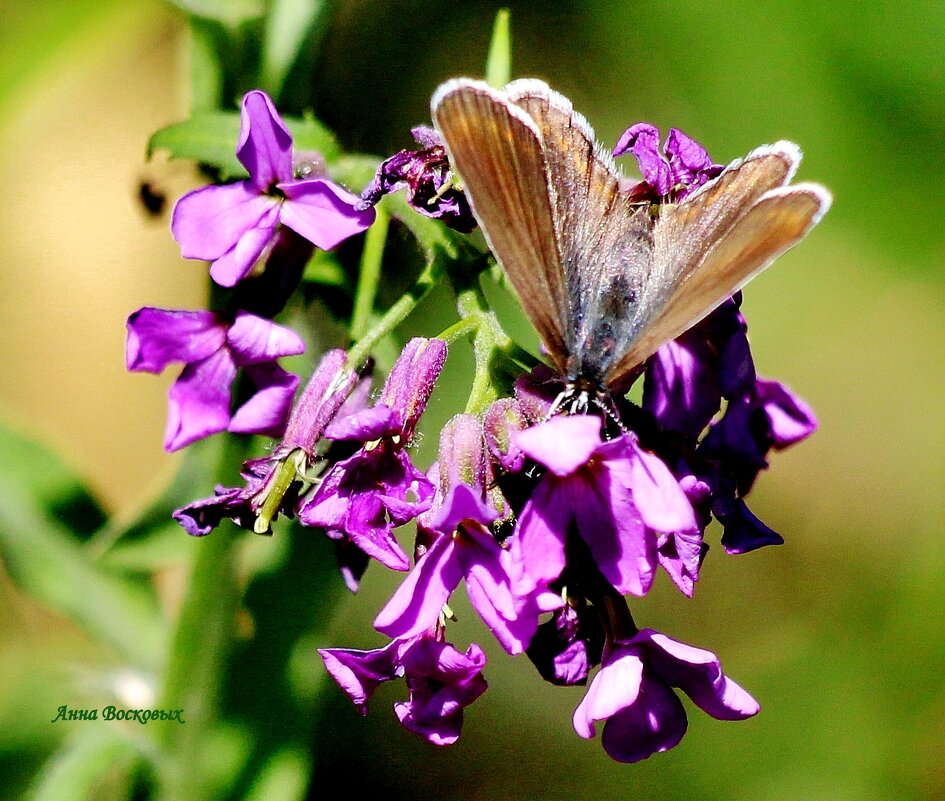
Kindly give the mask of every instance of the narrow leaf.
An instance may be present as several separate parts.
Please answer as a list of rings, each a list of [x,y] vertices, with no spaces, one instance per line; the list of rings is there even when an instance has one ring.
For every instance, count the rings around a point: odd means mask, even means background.
[[[244,22],[262,17],[265,10],[264,0],[170,0],[171,4],[188,14],[194,16],[217,21],[233,28]]]
[[[266,18],[262,46],[260,75],[262,87],[277,99],[281,95],[283,86],[290,71],[304,51],[314,54],[326,29],[326,21],[329,4],[327,0],[271,0],[269,13]]]
[[[511,39],[508,9],[500,9],[496,15],[486,64],[485,77],[488,84],[495,88],[502,88],[511,80]]]

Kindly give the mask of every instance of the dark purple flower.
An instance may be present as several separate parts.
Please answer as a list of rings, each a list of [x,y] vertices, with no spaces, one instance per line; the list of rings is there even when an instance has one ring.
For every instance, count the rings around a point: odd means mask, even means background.
[[[223,431],[280,436],[284,429],[298,381],[297,377],[285,371],[275,363],[279,357],[303,353],[305,346],[301,339],[289,329],[257,316],[240,312],[232,320],[210,311],[174,311],[146,307],[132,314],[127,321],[126,364],[128,370],[159,373],[171,362],[184,362],[184,370],[169,392],[169,408],[164,447],[171,452],[204,437]],[[235,412],[231,412],[231,389],[239,369],[255,390]]]
[[[729,399],[752,389],[756,377],[747,336],[747,325],[740,311],[741,293],[737,293],[697,324],[676,339],[665,344],[656,353],[648,365],[644,381],[643,408],[652,413],[662,428],[696,439],[720,409],[722,398]]]
[[[690,646],[652,630],[644,629],[628,640],[616,643],[574,714],[573,721],[575,729],[582,738],[589,739],[595,735],[595,721],[606,720],[601,738],[604,749],[615,760],[628,763],[638,761],[676,746],[687,730],[687,718],[684,708],[672,688],[681,689],[706,713],[719,720],[743,720],[759,712],[758,703],[741,687],[723,673],[718,658],[710,652]]]
[[[450,745],[458,739],[463,721],[463,710],[485,692],[487,685],[481,674],[487,658],[478,645],[472,643],[464,654],[451,645],[429,636],[419,636],[408,639],[394,640],[385,648],[372,651],[361,651],[349,649],[319,649],[326,668],[363,714],[368,700],[380,683],[404,676],[410,693],[409,701],[395,703],[394,710],[403,726],[436,745]]]
[[[544,679],[556,685],[567,686],[585,683],[591,667],[600,663],[605,634],[597,612],[585,605],[578,609],[569,603],[554,612],[551,619],[541,624],[528,647],[527,654]]]
[[[579,415],[555,418],[512,436],[517,446],[530,458],[547,468],[520,515],[511,553],[522,572],[523,588],[538,588],[558,578],[566,566],[565,541],[571,527],[575,525],[602,575],[621,594],[643,595],[649,590],[657,563],[657,533],[694,532],[698,530],[690,503],[662,459],[642,449],[633,433],[606,442],[600,439],[600,418]]]
[[[314,493],[298,511],[302,524],[324,528],[334,537],[345,536],[364,552],[392,569],[409,570],[409,560],[393,534],[393,530],[430,507],[435,489],[427,477],[413,466],[406,449],[411,444],[415,427],[423,411],[446,356],[446,345],[442,340],[415,338],[409,342],[390,373],[378,403],[373,407],[335,420],[326,430],[329,439],[364,443],[362,447],[350,457],[333,465],[325,475]]]
[[[637,123],[626,130],[620,137],[614,150],[614,156],[620,156],[630,151],[636,158],[643,178],[658,200],[669,197],[677,202],[708,181],[721,173],[723,166],[714,164],[703,147],[676,128],[671,128],[662,151],[660,149],[660,131],[649,123]],[[637,187],[630,192],[643,195]]]
[[[357,374],[345,370],[346,352],[337,348],[327,352],[322,358],[291,414],[283,439],[270,456],[245,462],[241,473],[244,483],[241,487],[217,487],[213,497],[196,501],[175,511],[172,516],[193,536],[205,536],[224,519],[230,519],[242,528],[256,530],[257,514],[269,495],[284,463],[288,461],[297,481],[282,490],[283,494],[273,517],[280,511],[292,517],[298,497],[299,483],[311,468],[316,456],[315,448],[326,428],[345,403],[358,380]],[[268,519],[264,531],[269,531]]]
[[[423,125],[412,129],[413,138],[422,147],[418,150],[402,150],[381,163],[374,178],[363,191],[360,208],[368,208],[376,204],[385,195],[403,188],[407,190],[408,203],[422,215],[441,220],[447,226],[467,234],[477,226],[465,194],[455,181],[442,139],[436,131]]]
[[[373,208],[357,209],[358,198],[325,178],[295,179],[293,173],[292,137],[268,97],[263,91],[255,90],[244,95],[241,112],[242,123],[237,156],[250,175],[249,179],[225,185],[205,187],[183,196],[175,207],[172,220],[172,232],[185,257],[211,261],[210,277],[222,286],[233,287],[245,276],[274,239],[281,223],[322,249],[331,249],[343,240],[366,229],[375,220]]]

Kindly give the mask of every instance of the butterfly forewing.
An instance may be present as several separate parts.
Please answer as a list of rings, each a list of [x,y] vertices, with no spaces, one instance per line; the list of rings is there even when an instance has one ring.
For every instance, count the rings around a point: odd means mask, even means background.
[[[566,331],[570,377],[582,376],[601,385],[610,365],[622,355],[639,326],[637,300],[643,293],[651,263],[652,223],[645,207],[631,204],[620,188],[620,176],[610,155],[596,143],[594,133],[582,115],[575,113],[570,101],[538,80],[519,80],[505,88],[511,101],[528,113],[540,131],[568,299],[569,327]]]
[[[556,367],[563,373],[566,369],[566,321],[569,317],[551,195],[546,173],[540,133],[527,114],[513,105],[505,95],[478,81],[454,80],[443,85],[434,96],[431,105],[433,120],[444,139],[452,164],[460,176],[475,214],[491,249],[506,272]]]
[[[829,195],[819,187],[786,187],[800,159],[800,151],[791,143],[783,142],[754,151],[743,161],[732,163],[720,176],[678,204],[662,205],[656,229],[651,282],[641,303],[642,328],[607,377],[607,385],[622,386],[625,378],[660,346],[694,325],[777,257],[800,240],[829,207]]]

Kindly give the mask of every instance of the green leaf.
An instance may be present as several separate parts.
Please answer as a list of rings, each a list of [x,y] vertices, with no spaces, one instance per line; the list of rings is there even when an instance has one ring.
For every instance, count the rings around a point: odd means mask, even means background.
[[[23,438],[0,428],[0,556],[14,581],[22,590],[73,620],[98,640],[118,648],[125,657],[142,666],[154,669],[159,663],[163,649],[164,631],[163,621],[151,588],[135,581],[98,570],[71,529],[56,518],[56,499],[62,497],[62,487],[76,486],[76,481],[38,445],[26,446]]]
[[[350,279],[335,256],[328,252],[316,249],[305,267],[302,280],[308,282],[324,285],[350,289]]]
[[[508,9],[500,9],[496,15],[485,70],[485,77],[488,84],[495,88],[502,89],[511,79],[511,39]]]
[[[157,150],[166,150],[173,158],[186,158],[218,168],[223,178],[246,178],[247,172],[237,158],[235,153],[240,133],[240,114],[235,112],[200,112],[188,120],[168,126],[154,133],[148,142],[147,151],[148,158]],[[338,158],[339,148],[334,136],[326,127],[313,118],[282,117],[292,135],[296,152],[310,150],[320,152],[329,164]]]
[[[119,736],[115,730],[98,721],[83,725],[75,736],[69,738],[60,750],[51,757],[38,775],[37,781],[28,797],[32,801],[123,801],[131,796],[133,779],[139,755],[130,741]]]
[[[234,27],[244,22],[262,17],[265,11],[265,0],[170,0],[171,4],[188,14],[194,16],[217,21],[227,26]]]
[[[304,50],[311,54],[316,52],[326,31],[330,3],[326,0],[271,0],[264,28],[260,68],[261,84],[275,99],[279,97],[288,74]]]

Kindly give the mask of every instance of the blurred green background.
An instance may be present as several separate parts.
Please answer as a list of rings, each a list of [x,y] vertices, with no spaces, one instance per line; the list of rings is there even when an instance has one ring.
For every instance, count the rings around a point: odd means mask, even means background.
[[[316,787],[340,779],[349,790],[382,791],[386,798],[835,800],[945,798],[945,503],[945,21],[942,2],[835,4],[815,2],[512,2],[513,75],[542,77],[573,100],[609,146],[632,121],[681,127],[723,164],[764,142],[791,138],[806,151],[799,178],[825,183],[835,194],[835,206],[811,237],[748,287],[744,300],[758,370],[787,383],[816,408],[822,428],[811,440],[775,458],[751,497],[753,511],[786,536],[786,546],[729,558],[714,544],[694,599],[684,600],[663,577],[652,597],[633,605],[639,622],[720,654],[725,670],[760,699],[762,714],[736,726],[691,711],[689,734],[678,748],[634,766],[614,765],[599,746],[576,737],[569,720],[583,690],[544,685],[526,660],[504,656],[460,601],[454,641],[477,640],[487,646],[490,691],[468,711],[462,740],[440,751],[399,729],[389,708],[404,688],[381,688],[366,721],[331,687],[316,748]],[[178,460],[160,450],[169,376],[143,378],[123,370],[124,318],[141,305],[197,308],[205,291],[205,269],[180,259],[164,218],[149,219],[136,199],[140,180],[152,180],[173,198],[199,180],[183,162],[144,164],[144,145],[152,130],[186,116],[184,18],[164,4],[142,0],[0,2],[0,266],[2,320],[0,406],[3,419],[64,455],[114,512],[129,516],[170,479]],[[461,74],[481,75],[496,3],[342,2],[319,69],[315,111],[349,149],[384,155],[410,144],[409,126],[428,121],[427,99],[439,81]],[[81,707],[83,681],[115,657],[62,618],[25,597],[0,567],[0,782],[11,799],[19,795],[63,736],[93,736],[99,722],[50,725],[60,704]],[[359,597],[342,597],[324,644],[377,647],[370,623],[399,578],[372,567]],[[450,369],[434,401],[426,431],[453,411],[449,383],[463,393],[467,379]],[[175,573],[169,568],[161,597],[174,609]],[[325,680],[313,649],[302,675]],[[408,326],[420,332],[434,297]],[[181,554],[194,544],[180,532]]]

